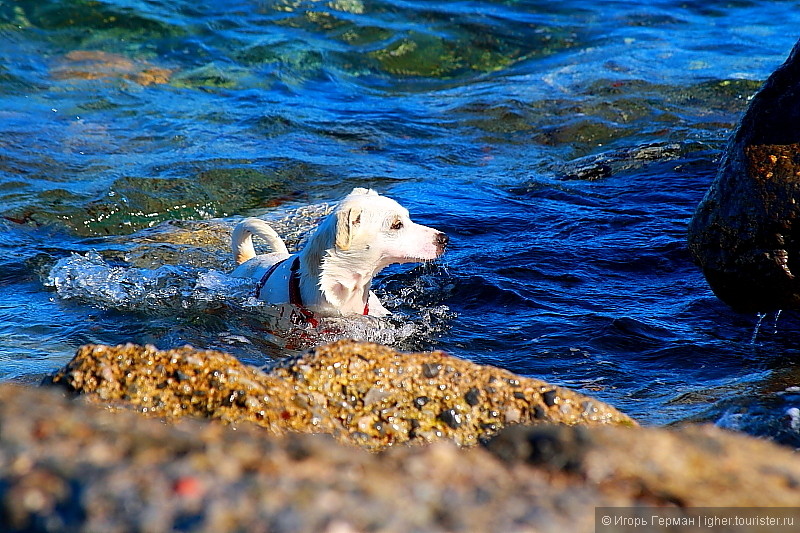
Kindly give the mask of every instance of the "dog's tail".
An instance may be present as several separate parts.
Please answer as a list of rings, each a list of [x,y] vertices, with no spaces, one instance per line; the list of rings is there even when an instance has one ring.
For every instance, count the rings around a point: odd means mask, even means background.
[[[288,254],[288,250],[284,242],[271,226],[262,220],[255,218],[247,218],[238,224],[233,231],[232,236],[232,249],[234,258],[239,265],[256,256],[251,236],[255,235],[265,240],[273,251],[281,253]]]

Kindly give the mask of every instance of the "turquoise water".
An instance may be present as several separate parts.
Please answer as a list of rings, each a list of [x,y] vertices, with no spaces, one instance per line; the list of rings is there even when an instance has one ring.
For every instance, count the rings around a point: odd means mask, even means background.
[[[82,343],[148,342],[164,348],[188,343],[228,350],[254,365],[341,335],[382,341],[404,349],[442,349],[460,357],[552,381],[598,397],[653,425],[700,419],[800,447],[795,408],[800,406],[796,340],[800,324],[795,312],[762,319],[734,313],[714,298],[686,251],[687,222],[715,173],[717,160],[749,97],[785,58],[799,35],[800,11],[796,2],[620,2],[238,1],[37,1],[0,2],[0,380],[34,382],[65,363]],[[356,186],[370,186],[408,206],[416,221],[448,232],[452,245],[444,259],[432,265],[391,267],[375,287],[396,315],[388,324],[336,323],[323,332],[287,332],[269,321],[269,310],[247,301],[246,289],[224,275],[232,265],[218,230],[244,215],[265,215],[298,240],[336,200]]]

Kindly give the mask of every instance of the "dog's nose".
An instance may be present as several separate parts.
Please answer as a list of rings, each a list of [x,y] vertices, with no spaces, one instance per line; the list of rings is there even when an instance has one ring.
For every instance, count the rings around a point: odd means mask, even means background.
[[[435,243],[437,247],[440,251],[440,253],[443,253],[449,241],[449,237],[444,233],[438,233],[435,239]]]

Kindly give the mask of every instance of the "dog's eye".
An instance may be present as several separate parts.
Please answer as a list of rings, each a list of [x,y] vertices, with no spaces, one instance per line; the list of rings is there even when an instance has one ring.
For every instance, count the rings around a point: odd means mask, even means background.
[[[397,220],[393,222],[390,228],[390,229],[395,230],[399,230],[403,228],[403,223],[401,220]]]

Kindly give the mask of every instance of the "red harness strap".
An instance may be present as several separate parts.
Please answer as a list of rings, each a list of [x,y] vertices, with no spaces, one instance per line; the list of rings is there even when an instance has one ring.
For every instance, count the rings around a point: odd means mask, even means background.
[[[304,306],[303,303],[300,287],[300,276],[299,269],[300,265],[299,256],[296,256],[290,268],[290,274],[288,292],[289,290],[289,300],[291,304],[297,307],[300,315],[305,321],[315,327],[319,324],[311,311]]]

